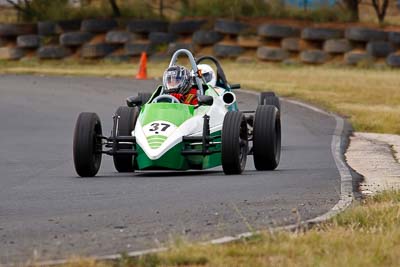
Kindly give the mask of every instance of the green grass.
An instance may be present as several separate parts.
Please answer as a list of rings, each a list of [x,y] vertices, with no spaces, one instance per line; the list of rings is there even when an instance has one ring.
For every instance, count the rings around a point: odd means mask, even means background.
[[[274,90],[281,96],[297,99],[316,105],[330,111],[335,112],[347,117],[357,131],[400,134],[400,96],[399,91],[400,79],[399,70],[386,68],[382,69],[364,68],[359,68],[329,65],[325,66],[287,66],[278,64],[258,63],[237,63],[230,61],[224,61],[223,65],[227,76],[232,83],[242,83],[242,88],[258,90]],[[0,61],[0,73],[41,73],[59,75],[88,75],[126,77],[134,77],[138,69],[138,59],[130,63],[119,63],[92,61],[86,61],[78,62],[73,60],[59,61],[43,61],[31,60],[22,62],[16,62]],[[167,66],[167,62],[148,62],[148,72],[150,77],[160,77]]]
[[[400,266],[400,192],[392,192],[385,192],[355,204],[347,210],[328,222],[319,225],[307,231],[288,232],[284,231],[272,232],[267,231],[249,238],[223,245],[204,245],[183,243],[173,247],[166,252],[148,255],[138,258],[130,258],[123,256],[121,260],[111,263],[102,262],[98,263],[89,259],[82,259],[75,263],[70,263],[64,267],[93,266],[109,267],[114,266],[122,267],[135,266],[282,266],[324,266],[328,267],[345,266],[360,266],[364,267],[375,266]]]

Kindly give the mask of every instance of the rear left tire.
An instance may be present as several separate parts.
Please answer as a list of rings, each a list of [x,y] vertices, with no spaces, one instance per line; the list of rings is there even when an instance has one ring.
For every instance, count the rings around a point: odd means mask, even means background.
[[[223,122],[222,135],[222,146],[221,157],[222,165],[224,173],[228,175],[237,174],[241,174],[245,168],[246,164],[247,157],[248,151],[248,140],[247,123],[245,117],[242,112],[231,111],[226,114]]]

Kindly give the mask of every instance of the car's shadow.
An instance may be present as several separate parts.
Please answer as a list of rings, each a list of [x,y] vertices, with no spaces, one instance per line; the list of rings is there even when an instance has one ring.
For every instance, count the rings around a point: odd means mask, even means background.
[[[186,177],[211,176],[226,176],[222,170],[191,170],[189,171],[143,171],[131,173],[107,173],[99,174],[94,177],[90,177],[89,179],[113,179],[124,178],[122,179],[131,178],[149,178]],[[279,170],[269,171],[245,170],[242,174],[236,175],[231,176],[241,176],[245,175],[249,176],[270,175],[268,174],[278,175],[285,170]],[[73,178],[79,178],[81,177],[75,176]]]

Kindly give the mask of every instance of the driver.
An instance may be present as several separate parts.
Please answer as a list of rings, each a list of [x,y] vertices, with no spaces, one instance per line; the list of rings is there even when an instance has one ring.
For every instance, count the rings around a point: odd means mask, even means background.
[[[185,104],[192,105],[198,105],[197,94],[197,88],[194,87],[192,82],[193,78],[190,74],[189,70],[183,66],[172,66],[167,68],[163,75],[163,84],[165,88],[164,92],[173,96],[177,98],[181,102]]]
[[[210,65],[206,64],[200,64],[197,66],[200,71],[201,69],[201,72],[202,76],[207,84],[213,87],[216,87],[216,75],[213,69]]]

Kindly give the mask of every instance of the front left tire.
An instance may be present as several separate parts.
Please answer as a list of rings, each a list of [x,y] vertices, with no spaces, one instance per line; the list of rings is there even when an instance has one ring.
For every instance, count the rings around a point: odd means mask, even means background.
[[[247,123],[245,117],[242,112],[233,111],[229,111],[224,118],[222,132],[222,144],[221,157],[222,165],[224,173],[230,175],[237,174],[241,174],[245,168],[246,164],[247,157],[248,151],[248,138]]]
[[[136,122],[139,114],[139,108],[135,107],[131,107],[121,106],[116,111],[115,115],[120,117],[119,118],[117,132],[117,136],[130,136],[135,127]],[[134,172],[133,155],[114,155],[113,160],[115,168],[118,172]],[[132,149],[132,144],[119,144],[119,148],[124,149]]]

